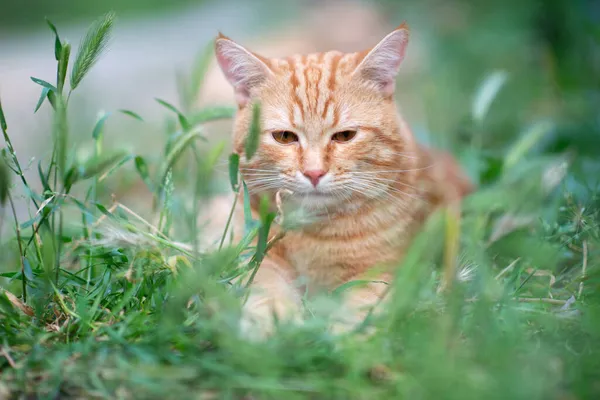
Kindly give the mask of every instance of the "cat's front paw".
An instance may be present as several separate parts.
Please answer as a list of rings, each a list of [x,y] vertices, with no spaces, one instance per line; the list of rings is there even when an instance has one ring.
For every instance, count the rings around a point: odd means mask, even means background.
[[[300,310],[294,303],[281,300],[263,297],[252,298],[252,296],[244,306],[240,323],[240,329],[242,337],[251,341],[263,341],[267,339],[275,333],[277,321],[284,323],[301,323],[302,320]]]

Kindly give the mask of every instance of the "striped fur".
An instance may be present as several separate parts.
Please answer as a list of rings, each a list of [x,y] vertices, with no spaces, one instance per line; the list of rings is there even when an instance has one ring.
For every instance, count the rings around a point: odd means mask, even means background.
[[[309,292],[322,289],[329,290],[350,280],[359,278],[377,266],[392,266],[398,263],[415,230],[433,208],[459,198],[470,191],[470,185],[452,158],[422,148],[416,143],[408,126],[399,114],[393,96],[395,80],[408,40],[408,28],[402,24],[371,50],[353,53],[330,52],[291,56],[279,59],[267,59],[252,53],[221,34],[216,41],[217,60],[234,89],[239,108],[235,119],[233,137],[234,151],[241,155],[241,171],[251,191],[251,203],[256,206],[259,195],[271,195],[280,190],[290,191],[288,203],[305,209],[317,216],[317,220],[287,234],[271,251],[257,275],[252,296],[246,305],[247,317],[259,317],[268,331],[271,306],[280,314],[298,316],[299,292],[292,285],[299,278],[305,278]],[[244,155],[244,146],[251,119],[251,102],[259,100],[262,107],[262,131],[258,153],[248,161]],[[381,287],[374,284],[349,293],[347,304],[353,307],[374,304],[381,294]],[[298,142],[283,145],[274,139],[272,132],[289,131],[297,134]],[[323,170],[326,174],[315,189],[303,173],[312,170]],[[340,143],[331,140],[334,133],[348,130],[358,132],[351,141]],[[390,278],[387,271],[378,278]]]

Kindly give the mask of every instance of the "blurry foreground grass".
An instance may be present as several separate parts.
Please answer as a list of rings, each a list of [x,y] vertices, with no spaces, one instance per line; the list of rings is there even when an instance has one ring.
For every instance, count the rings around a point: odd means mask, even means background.
[[[105,151],[102,128],[107,118],[133,118],[145,123],[135,111],[121,110],[100,117],[90,135],[95,151],[84,159],[75,157],[68,138],[69,95],[98,59],[113,24],[109,14],[92,26],[80,49],[72,51],[53,26],[58,75],[53,83],[34,78],[41,91],[39,106],[54,108],[52,159],[30,167],[38,169],[43,193],[34,192],[10,143],[10,116],[0,112],[0,121],[5,141],[0,168],[0,196],[3,228],[12,225],[12,235],[2,237],[0,312],[0,398],[150,398],[195,399],[224,398],[350,398],[549,399],[598,398],[600,394],[600,243],[599,192],[585,174],[571,174],[570,166],[576,162],[572,153],[541,151],[539,145],[556,127],[551,121],[533,121],[512,134],[514,140],[493,153],[463,152],[480,189],[466,200],[461,216],[441,212],[432,218],[398,270],[390,303],[382,315],[365,322],[378,328],[375,335],[364,341],[358,332],[337,338],[327,333],[327,309],[336,303],[334,298],[308,301],[307,323],[300,327],[282,325],[276,335],[265,343],[250,343],[239,337],[237,324],[245,287],[231,283],[233,278],[251,271],[263,254],[270,215],[264,214],[260,221],[248,221],[246,241],[225,244],[220,251],[201,254],[180,243],[193,243],[202,230],[195,219],[215,179],[228,186],[226,175],[213,175],[224,146],[207,146],[202,138],[206,122],[233,116],[231,108],[195,108],[193,103],[210,56],[210,45],[181,86],[181,103],[175,106],[160,100],[168,115],[163,156],[151,163],[140,155],[117,150]],[[137,175],[153,196],[154,218],[147,221],[108,195],[105,184],[118,170]],[[472,113],[462,127],[475,135],[493,108],[493,99],[503,88],[503,74],[491,74],[473,94]],[[31,220],[14,222],[12,208],[16,186],[23,186],[32,210]],[[228,174],[234,191],[240,188],[235,159],[231,156]],[[246,245],[256,234],[261,238],[256,248]]]

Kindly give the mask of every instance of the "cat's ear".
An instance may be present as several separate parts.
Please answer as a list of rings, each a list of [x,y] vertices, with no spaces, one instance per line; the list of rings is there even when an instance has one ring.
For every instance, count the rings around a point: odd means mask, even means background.
[[[370,50],[357,67],[354,72],[355,76],[359,76],[361,79],[369,81],[375,84],[385,95],[389,95],[393,94],[395,86],[395,80],[402,62],[409,39],[409,28],[404,22],[380,41],[375,47]]]
[[[237,102],[240,106],[244,106],[250,98],[250,92],[253,87],[262,83],[272,72],[263,59],[247,50],[227,37],[220,33],[215,42],[215,51],[217,60],[220,67],[228,81],[234,88]]]

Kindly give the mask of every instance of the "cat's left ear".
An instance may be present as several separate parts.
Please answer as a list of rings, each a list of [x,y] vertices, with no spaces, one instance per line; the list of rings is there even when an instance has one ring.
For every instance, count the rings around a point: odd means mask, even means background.
[[[402,62],[409,39],[409,28],[404,22],[401,25],[383,39],[372,49],[368,53],[363,59],[354,71],[354,75],[373,83],[387,96],[392,95],[395,87],[395,80]]]
[[[219,34],[215,42],[215,52],[218,63],[225,76],[234,89],[237,103],[242,107],[247,104],[250,98],[252,88],[262,83],[272,72],[265,62],[265,59],[247,50],[224,35]]]

